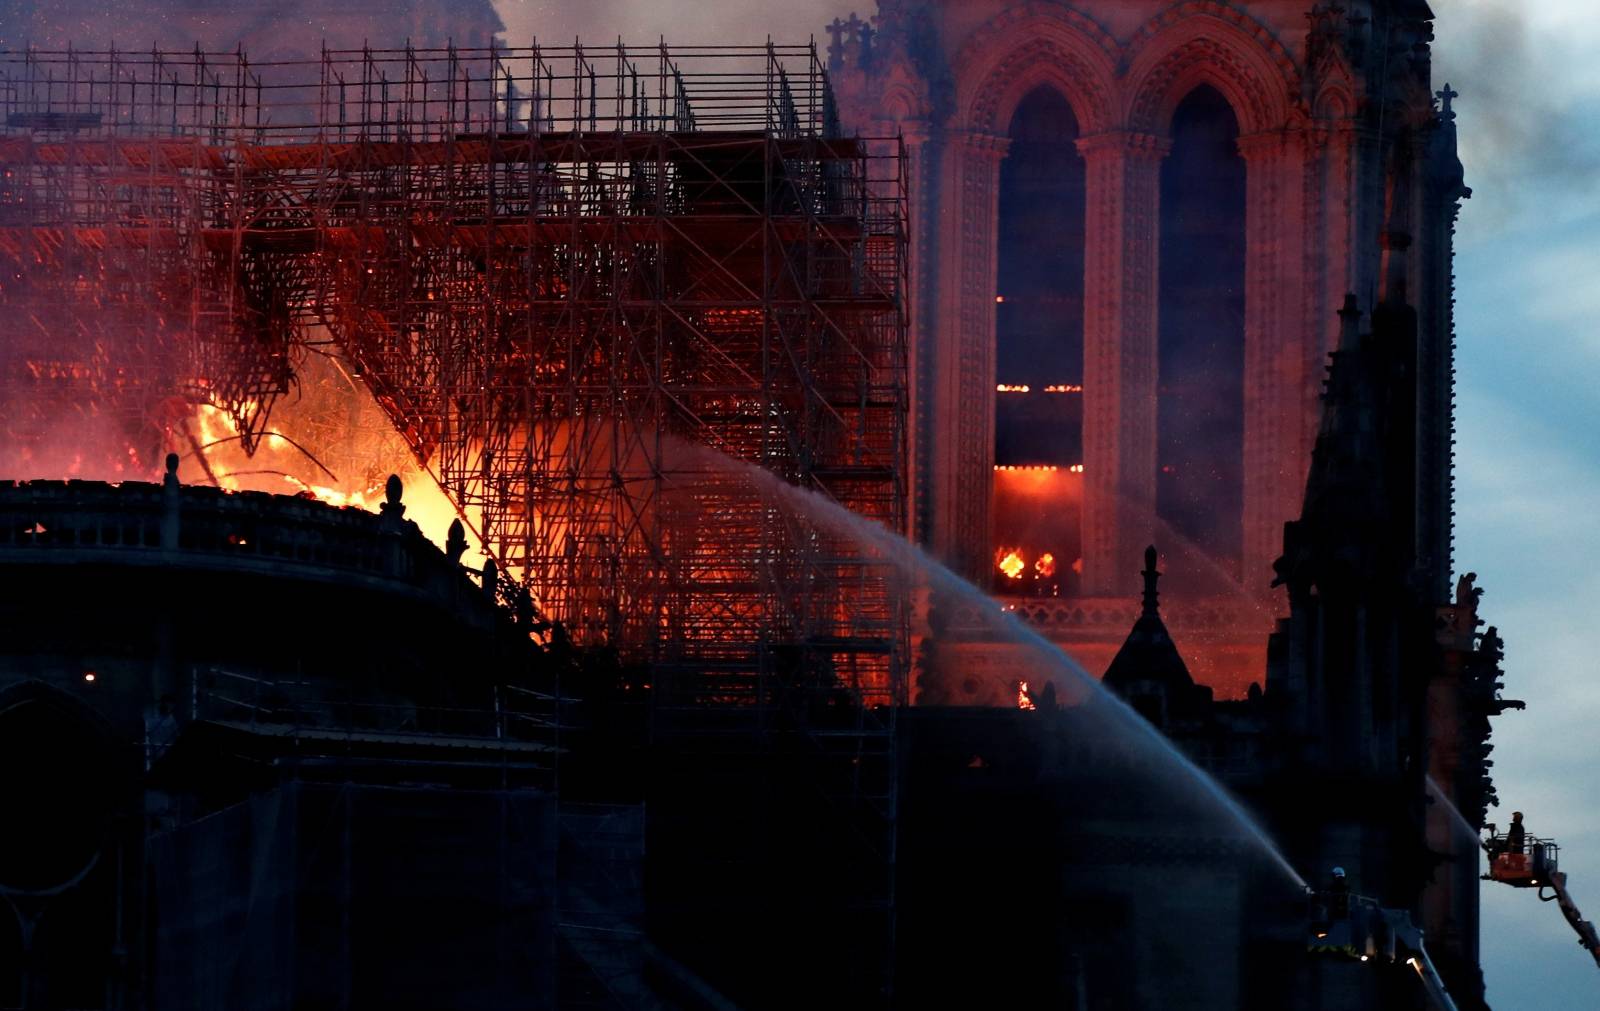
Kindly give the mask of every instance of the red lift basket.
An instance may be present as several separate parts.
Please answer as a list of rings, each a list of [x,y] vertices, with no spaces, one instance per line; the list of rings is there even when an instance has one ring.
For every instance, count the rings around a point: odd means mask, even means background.
[[[1517,887],[1534,888],[1550,884],[1553,876],[1558,870],[1558,845],[1552,840],[1527,837],[1522,852],[1511,852],[1504,835],[1495,834],[1487,842],[1485,847],[1489,855],[1489,879]]]

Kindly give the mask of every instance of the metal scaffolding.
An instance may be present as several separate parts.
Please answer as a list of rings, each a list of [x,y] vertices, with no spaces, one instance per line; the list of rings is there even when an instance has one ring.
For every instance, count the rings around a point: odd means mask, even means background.
[[[812,48],[529,49],[329,51],[317,62],[252,65],[243,55],[40,52],[0,55],[0,255],[7,267],[0,302],[15,310],[5,364],[8,385],[70,372],[134,423],[165,420],[151,399],[178,396],[228,410],[247,444],[259,437],[274,400],[294,383],[291,347],[331,335],[422,461],[430,467],[503,565],[526,576],[541,608],[579,638],[632,644],[711,635],[672,603],[660,556],[661,490],[672,438],[718,447],[898,529],[903,511],[905,195],[895,146],[838,137],[825,78]],[[738,580],[739,549],[706,523],[727,511],[703,488],[695,530],[707,557],[678,537],[700,593]],[[746,515],[727,518],[732,541],[766,541]]]
[[[763,733],[779,724],[806,737],[825,793],[851,812],[881,860],[893,853],[893,707],[906,701],[907,600],[885,561],[835,527],[764,497],[745,473],[691,447],[711,447],[900,531],[906,523],[906,202],[899,143],[840,136],[825,74],[813,47],[398,49],[324,52],[318,61],[252,64],[243,53],[0,52],[0,423],[17,440],[37,439],[71,410],[117,417],[135,468],[152,468],[175,409],[206,402],[230,414],[247,449],[258,441],[305,348],[331,344],[501,563],[529,589],[536,609],[582,643],[606,644],[654,665],[662,731]]]

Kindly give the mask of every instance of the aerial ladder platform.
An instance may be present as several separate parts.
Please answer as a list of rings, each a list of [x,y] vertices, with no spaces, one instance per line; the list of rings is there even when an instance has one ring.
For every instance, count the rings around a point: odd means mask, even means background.
[[[1579,943],[1600,966],[1600,939],[1592,922],[1585,920],[1570,896],[1566,886],[1567,876],[1559,868],[1559,847],[1553,839],[1526,837],[1514,843],[1509,834],[1497,833],[1493,824],[1487,826],[1491,835],[1480,843],[1488,856],[1489,870],[1482,878],[1516,887],[1536,889],[1540,900],[1546,902],[1554,901],[1577,935]]]
[[[1363,962],[1402,963],[1416,973],[1431,1011],[1458,1011],[1452,999],[1425,948],[1422,930],[1414,925],[1407,911],[1383,908],[1375,899],[1338,890],[1309,891],[1307,950],[1314,954],[1346,958]]]
[[[1308,921],[1307,950],[1313,954],[1369,962],[1405,964],[1417,973],[1431,1011],[1456,1011],[1456,1007],[1424,946],[1422,933],[1405,910],[1383,908],[1377,900],[1349,892],[1341,872],[1336,867],[1333,887],[1321,890],[1308,889]],[[1576,934],[1580,944],[1600,966],[1600,938],[1593,923],[1585,919],[1567,891],[1567,875],[1559,869],[1559,847],[1553,839],[1528,836],[1520,830],[1520,813],[1513,832],[1499,833],[1493,824],[1485,826],[1490,836],[1478,840],[1488,857],[1488,872],[1481,877],[1519,888],[1536,889],[1540,901],[1555,902]]]

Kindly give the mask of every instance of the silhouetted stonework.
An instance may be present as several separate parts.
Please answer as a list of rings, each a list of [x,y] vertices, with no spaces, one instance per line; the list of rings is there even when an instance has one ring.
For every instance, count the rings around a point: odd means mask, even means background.
[[[14,842],[0,847],[0,1006],[98,1008],[501,1007],[554,1000],[556,813],[552,716],[534,688],[551,663],[493,594],[406,522],[397,480],[380,516],[303,499],[178,485],[172,456],[166,483],[0,482],[0,748],[9,768],[0,802]]]

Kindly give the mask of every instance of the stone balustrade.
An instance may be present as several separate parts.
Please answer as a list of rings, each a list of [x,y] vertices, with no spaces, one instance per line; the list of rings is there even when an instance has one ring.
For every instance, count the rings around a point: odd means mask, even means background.
[[[403,517],[399,481],[391,478],[388,500],[377,515],[354,507],[337,507],[311,499],[179,484],[172,458],[164,484],[140,482],[54,481],[0,482],[0,564],[79,564],[87,561],[203,568],[225,567],[269,571],[275,575],[324,581],[364,580],[370,588],[425,595],[450,603],[475,600],[488,621],[504,581],[490,579],[486,588]]]

